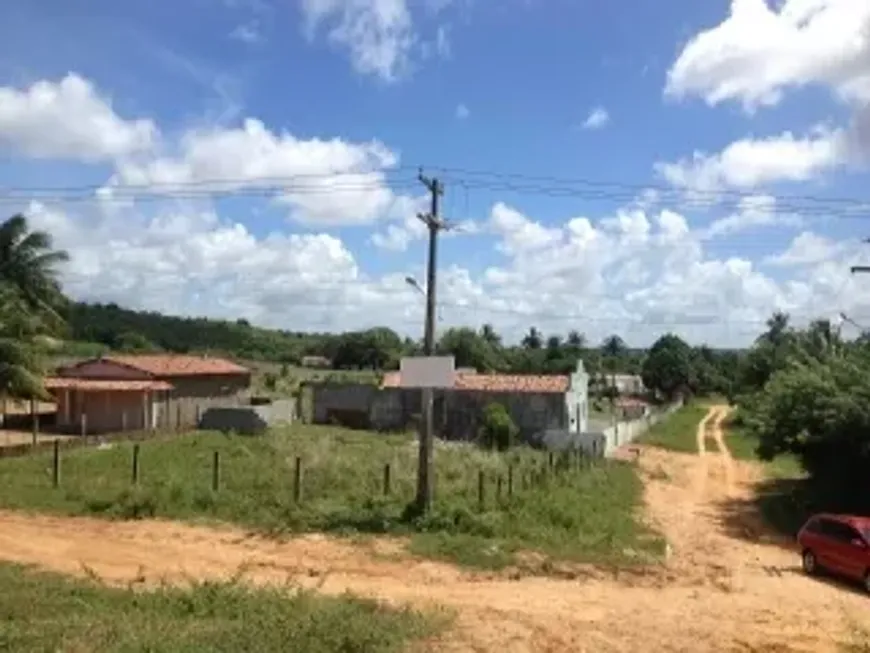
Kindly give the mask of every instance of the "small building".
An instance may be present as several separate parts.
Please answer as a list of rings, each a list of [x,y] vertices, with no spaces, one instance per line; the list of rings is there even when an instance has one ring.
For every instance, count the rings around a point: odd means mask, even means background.
[[[474,440],[479,432],[480,421],[487,404],[495,402],[503,404],[519,429],[521,439],[529,441],[538,433],[551,429],[560,429],[573,433],[585,432],[588,427],[588,375],[580,362],[572,375],[519,375],[483,374],[457,370],[452,387],[434,391],[433,408],[436,432],[441,438],[457,440]],[[421,394],[419,390],[402,387],[400,372],[392,372],[384,375],[381,388],[359,384],[313,384],[313,422],[318,423],[342,423],[350,426],[380,430],[396,430],[408,428],[421,412]]]
[[[159,428],[180,428],[196,426],[202,413],[206,408],[235,406],[241,404],[251,382],[251,371],[225,359],[202,356],[166,354],[162,355],[111,355],[85,361],[59,369],[56,376],[45,380],[46,388],[55,394],[57,405],[57,425],[60,430],[80,432],[83,423],[88,433]]]
[[[605,375],[607,385],[611,384],[616,387],[617,391],[621,394],[626,395],[641,395],[645,393],[646,389],[640,375],[624,374],[609,375]]]

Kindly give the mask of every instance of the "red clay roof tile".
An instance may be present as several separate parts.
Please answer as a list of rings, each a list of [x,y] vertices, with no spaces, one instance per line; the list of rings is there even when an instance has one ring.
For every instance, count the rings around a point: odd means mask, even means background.
[[[153,380],[122,380],[100,379],[90,379],[70,377],[49,377],[44,380],[44,384],[47,390],[59,390],[66,389],[86,391],[148,391],[171,390],[173,386],[165,381]]]
[[[455,389],[460,390],[496,392],[543,393],[566,393],[569,388],[569,377],[561,375],[518,375],[482,374],[475,374],[471,375],[457,375]]]
[[[564,393],[568,391],[570,382],[569,377],[564,375],[520,375],[480,374],[475,373],[469,374],[456,373],[454,390],[498,392],[551,393]],[[395,388],[400,387],[401,376],[399,372],[389,372],[384,374],[381,388]]]
[[[136,369],[158,377],[200,376],[211,375],[250,375],[250,370],[225,359],[190,355],[162,354],[153,355],[113,355],[102,357],[105,360]]]

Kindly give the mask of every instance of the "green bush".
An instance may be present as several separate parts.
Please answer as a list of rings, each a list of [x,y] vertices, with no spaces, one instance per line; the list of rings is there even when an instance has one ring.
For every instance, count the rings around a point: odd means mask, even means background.
[[[501,403],[490,403],[484,411],[480,432],[480,439],[483,446],[490,449],[497,449],[501,451],[507,451],[513,444],[518,430],[506,408]]]

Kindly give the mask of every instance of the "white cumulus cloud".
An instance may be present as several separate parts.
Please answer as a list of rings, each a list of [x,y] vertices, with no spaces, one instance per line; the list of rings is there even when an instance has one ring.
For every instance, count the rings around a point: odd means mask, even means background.
[[[666,92],[673,96],[700,95],[711,106],[728,100],[737,100],[750,110],[762,105],[778,104],[787,89],[818,84],[832,88],[842,99],[865,103],[870,101],[870,4],[861,0],[780,0],[774,5],[764,0],[732,0],[730,15],[720,24],[697,34],[687,43],[668,73]]]
[[[398,156],[378,141],[354,143],[338,139],[302,139],[286,132],[272,132],[258,119],[246,119],[240,127],[194,130],[183,135],[174,154],[123,162],[108,187],[143,186],[168,194],[194,190],[274,189],[277,200],[290,206],[293,218],[305,222],[324,224],[352,224],[368,223],[391,214],[397,199],[386,183],[385,171],[397,164]]]
[[[737,210],[727,216],[715,220],[705,232],[705,237],[710,238],[732,235],[764,227],[778,226],[783,227],[798,227],[804,224],[800,216],[791,212],[778,211],[776,197],[768,195],[749,195],[741,198],[738,202]]]
[[[690,159],[657,165],[658,172],[675,185],[704,192],[725,187],[751,189],[777,182],[803,182],[844,166],[863,165],[870,154],[870,2],[853,0],[732,0],[729,15],[719,24],[699,32],[687,42],[668,71],[665,95],[674,98],[700,97],[710,106],[737,101],[748,113],[779,104],[789,90],[817,87],[828,90],[834,99],[852,109],[851,122],[838,128],[818,128],[812,133],[798,138],[790,132],[764,138],[745,138],[725,147],[719,154],[695,153]]]
[[[153,148],[159,136],[155,123],[147,119],[126,120],[116,113],[109,98],[98,93],[93,84],[79,75],[71,73],[58,81],[41,80],[26,88],[0,87],[0,147],[5,146],[28,157],[66,159],[93,162],[116,159],[148,151]]]
[[[848,159],[846,137],[841,130],[818,130],[816,134],[797,139],[790,131],[777,136],[761,139],[746,138],[732,143],[718,153],[695,152],[692,157],[673,162],[662,162],[655,165],[656,172],[674,186],[704,194],[713,194],[724,189],[752,190],[768,184],[786,181],[793,182],[806,181],[845,163]]]
[[[616,332],[632,343],[647,344],[662,332],[673,331],[695,341],[708,341],[720,346],[745,344],[760,331],[773,309],[791,311],[798,320],[818,315],[834,316],[841,310],[858,317],[870,315],[870,298],[848,273],[848,265],[861,249],[805,231],[782,252],[767,262],[788,275],[772,277],[746,257],[719,258],[705,250],[701,234],[693,231],[684,215],[666,208],[652,212],[630,206],[598,220],[576,216],[558,224],[543,224],[500,202],[493,206],[488,227],[503,258],[483,271],[462,265],[442,266],[439,276],[440,326],[493,324],[511,340],[533,325],[550,334],[580,329],[594,341]],[[270,326],[297,329],[348,329],[382,324],[416,336],[422,323],[422,302],[403,281],[408,274],[421,278],[426,251],[421,241],[412,267],[371,274],[366,263],[336,236],[325,233],[279,233],[257,237],[242,221],[223,218],[210,207],[171,200],[161,207],[110,212],[33,204],[25,209],[37,227],[49,230],[73,258],[64,270],[64,286],[75,297],[179,314],[249,319]],[[758,197],[754,210],[763,211],[767,201]],[[455,242],[445,239],[441,244],[445,251]]]

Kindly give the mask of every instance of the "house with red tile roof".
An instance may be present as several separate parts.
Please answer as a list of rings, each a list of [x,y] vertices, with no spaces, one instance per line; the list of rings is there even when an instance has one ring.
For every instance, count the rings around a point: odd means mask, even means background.
[[[571,432],[585,431],[588,425],[588,376],[581,361],[572,375],[481,374],[468,370],[457,370],[453,377],[453,387],[436,390],[434,394],[434,408],[436,429],[441,437],[462,440],[475,439],[479,430],[479,421],[487,405],[496,402],[505,406],[519,429],[521,437],[526,439],[544,430],[560,429]],[[314,421],[325,423],[346,421],[376,429],[390,430],[407,428],[421,412],[420,407],[421,394],[418,389],[403,387],[400,371],[384,374],[380,388],[351,384],[325,384],[313,387]]]
[[[59,369],[54,377],[46,378],[45,387],[55,395],[57,406],[57,425],[62,430],[93,433],[160,428],[193,427],[206,408],[239,405],[250,385],[252,371],[228,360],[205,356],[169,354],[149,354],[145,355],[109,355],[76,363]]]

